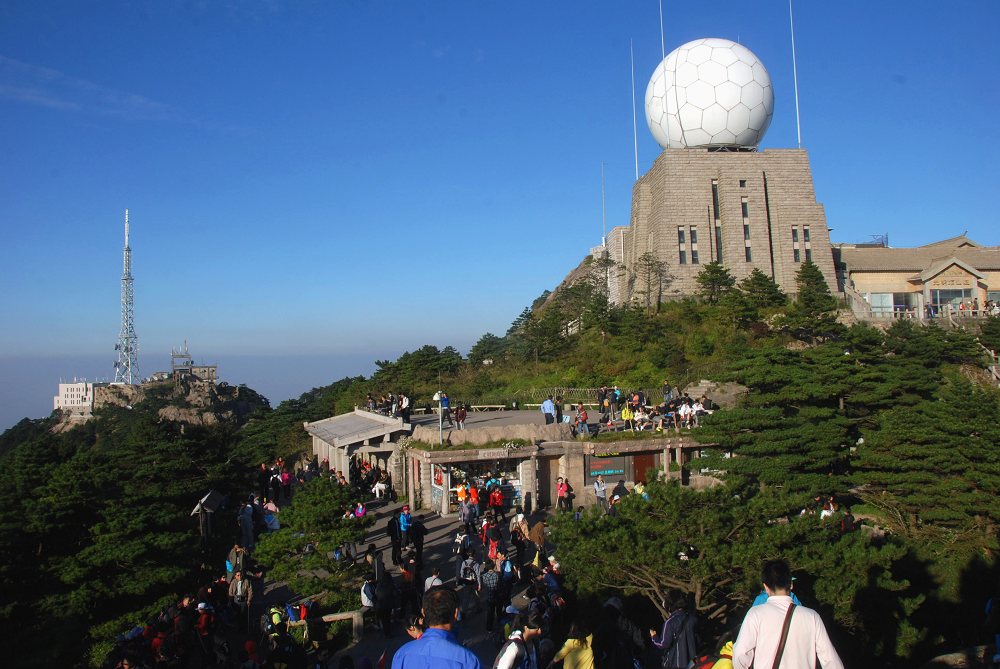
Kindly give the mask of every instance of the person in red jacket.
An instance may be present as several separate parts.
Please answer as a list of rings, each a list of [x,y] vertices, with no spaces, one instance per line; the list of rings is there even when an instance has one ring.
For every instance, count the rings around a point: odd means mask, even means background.
[[[557,480],[556,490],[557,494],[557,509],[561,511],[566,511],[570,510],[570,504],[568,495],[569,491],[569,486],[561,476]]]
[[[504,511],[504,497],[500,486],[495,486],[490,493],[489,500],[489,506],[498,520],[502,522],[505,518]]]

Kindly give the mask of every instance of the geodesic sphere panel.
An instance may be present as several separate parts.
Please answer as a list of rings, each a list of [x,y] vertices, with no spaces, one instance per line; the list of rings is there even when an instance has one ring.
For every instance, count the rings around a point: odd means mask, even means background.
[[[689,42],[672,51],[655,69],[646,90],[645,107],[647,123],[656,141],[664,148],[722,147],[756,147],[762,139],[772,119],[774,102],[771,80],[762,62],[748,48],[729,40],[718,38],[704,38]]]

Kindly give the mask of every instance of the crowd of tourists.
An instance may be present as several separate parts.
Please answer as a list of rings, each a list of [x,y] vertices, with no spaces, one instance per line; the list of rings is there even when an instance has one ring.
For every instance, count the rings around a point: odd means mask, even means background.
[[[479,482],[458,483],[458,525],[449,546],[451,559],[425,565],[426,519],[406,506],[389,514],[383,527],[391,548],[385,557],[373,542],[362,552],[344,546],[335,557],[359,564],[365,571],[358,602],[374,632],[386,638],[402,635],[410,639],[392,655],[391,668],[452,667],[480,668],[480,659],[456,639],[480,637],[492,643],[493,667],[500,669],[547,669],[561,663],[565,669],[707,668],[767,666],[783,653],[790,659],[818,658],[825,669],[842,667],[818,615],[801,604],[792,592],[791,575],[785,563],[767,563],[762,576],[763,591],[742,624],[713,645],[700,637],[698,614],[684,593],[671,589],[661,605],[666,617],[654,630],[639,624],[649,616],[628,600],[613,595],[597,608],[577,606],[577,595],[566,585],[557,547],[550,543],[546,516],[509,506],[500,477],[490,472]],[[312,606],[262,605],[265,569],[252,558],[257,537],[270,529],[266,516],[280,514],[278,503],[290,503],[296,486],[323,475],[351,487],[356,498],[343,517],[363,518],[374,499],[391,494],[391,477],[376,464],[353,459],[348,476],[312,459],[283,489],[281,474],[289,469],[282,461],[260,466],[256,491],[238,508],[239,538],[227,555],[224,571],[165,608],[148,623],[121,637],[109,667],[236,667],[246,669],[307,667],[306,648],[291,637],[288,624],[291,620],[319,621]],[[629,488],[623,480],[609,486],[600,475],[593,484],[597,501],[611,518],[627,495],[646,495],[641,481]],[[344,652],[334,665],[314,658],[315,667],[385,666],[389,658],[356,657]],[[567,478],[556,481],[560,511],[570,512],[575,491]],[[823,514],[837,510],[835,500],[823,498],[805,512]]]
[[[412,411],[411,402],[410,398],[403,393],[388,392],[377,397],[370,393],[366,394],[365,408],[369,411],[396,418],[402,418],[404,422],[408,422]]]
[[[654,430],[660,432],[670,429],[676,431],[699,427],[701,418],[714,412],[719,407],[705,394],[693,399],[686,393],[677,392],[669,382],[665,380],[662,389],[662,402],[653,404],[643,390],[626,391],[616,386],[602,386],[596,392],[596,409],[593,415],[586,408],[595,404],[579,402],[573,405],[575,409],[572,416],[564,412],[565,403],[562,397],[549,395],[539,406],[546,424],[559,423],[571,423],[576,435],[589,435],[609,431],[631,431]]]
[[[162,610],[145,625],[136,627],[118,638],[107,665],[117,669],[167,667],[237,667],[241,669],[258,669],[262,667],[305,667],[305,650],[288,634],[287,621],[311,615],[306,606],[300,608],[277,604],[266,610],[262,603],[266,568],[252,557],[260,535],[280,528],[281,507],[291,503],[298,488],[317,477],[328,477],[336,483],[350,488],[353,501],[344,508],[343,518],[362,519],[367,515],[367,505],[382,498],[395,500],[391,474],[374,463],[355,458],[349,462],[349,474],[329,467],[327,460],[320,463],[315,457],[297,470],[281,458],[270,464],[262,462],[256,472],[255,490],[235,507],[237,539],[225,558],[225,569]],[[353,544],[347,543],[332,550],[333,560],[360,560]],[[410,528],[409,537],[416,537],[418,530]]]
[[[509,522],[502,522],[491,510],[471,521],[463,514],[453,542],[454,574],[435,566],[424,578],[423,565],[412,551],[404,561],[398,579],[381,565],[381,555],[370,547],[372,569],[361,588],[361,604],[375,614],[375,624],[386,638],[402,632],[412,638],[392,655],[391,669],[420,669],[436,667],[480,669],[482,660],[457,639],[484,632],[494,643],[494,669],[547,669],[559,663],[566,669],[635,669],[640,667],[742,669],[752,666],[778,666],[783,655],[787,666],[812,666],[817,658],[825,669],[838,669],[843,666],[817,613],[801,605],[792,592],[792,576],[785,562],[770,562],[763,568],[761,593],[742,625],[724,634],[717,644],[707,646],[699,637],[699,618],[687,595],[678,590],[669,590],[661,606],[667,617],[654,629],[643,629],[636,614],[620,596],[609,597],[598,612],[577,607],[577,597],[565,584],[562,568],[547,539],[547,523],[543,517],[531,523],[521,508],[514,508]],[[358,658],[358,666],[373,666],[373,658]],[[405,509],[394,522],[401,522]]]
[[[970,300],[960,300],[956,303],[950,302],[941,305],[929,304],[925,307],[926,316],[932,318],[949,314],[956,317],[983,318],[1000,316],[1000,304],[993,300],[988,300],[981,305],[977,297]]]

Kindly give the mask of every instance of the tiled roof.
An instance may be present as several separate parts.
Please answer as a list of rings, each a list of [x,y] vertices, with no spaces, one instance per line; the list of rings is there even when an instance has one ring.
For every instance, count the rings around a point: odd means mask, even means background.
[[[936,247],[957,248],[965,246],[969,246],[981,249],[982,245],[970,239],[964,234],[964,233],[958,236],[924,245],[918,248],[929,248]]]
[[[915,248],[856,248],[844,246],[839,249],[840,261],[846,265],[849,271],[904,271],[921,272],[952,257],[980,271],[1000,270],[1000,247],[963,247],[959,248],[942,246],[939,243]]]

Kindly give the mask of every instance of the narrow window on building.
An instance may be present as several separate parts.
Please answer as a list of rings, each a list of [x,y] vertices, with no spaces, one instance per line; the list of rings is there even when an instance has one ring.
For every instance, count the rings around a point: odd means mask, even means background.
[[[713,215],[715,221],[720,221],[720,206],[719,201],[718,180],[712,180]]]
[[[747,243],[748,242],[750,241],[750,228],[749,224],[745,223],[744,223],[743,227],[744,239]]]
[[[803,227],[803,241],[807,243],[810,242],[810,226],[806,225],[804,226]]]
[[[691,264],[699,264],[698,255],[698,240],[697,227],[691,226],[689,229],[689,234],[691,254]]]
[[[798,226],[792,226],[792,239],[793,243],[797,243],[799,240],[798,230]]]
[[[684,249],[680,249],[679,252],[679,264],[683,265],[686,264],[686,252]]]
[[[808,246],[805,250],[805,254],[806,262],[812,262],[811,250]]]
[[[677,231],[678,237],[678,243],[680,244],[684,244],[685,242],[685,231],[683,227],[678,227]]]
[[[716,261],[721,263],[723,262],[722,243],[722,229],[721,225],[716,224],[715,229],[716,260]]]
[[[698,244],[697,233],[697,227],[690,227],[690,240],[692,245]]]
[[[752,262],[752,254],[751,247],[747,246],[746,248],[745,246],[745,258],[746,262]]]
[[[692,249],[691,254],[691,260],[692,264],[699,264],[699,261],[698,252],[696,249]]]
[[[746,220],[749,218],[748,199],[744,197],[741,201],[741,210],[743,219]]]
[[[739,180],[739,187],[741,188],[745,188],[746,186],[746,180]]]
[[[794,248],[793,251],[793,258],[795,263],[801,262],[800,254],[800,250],[798,248]]]

